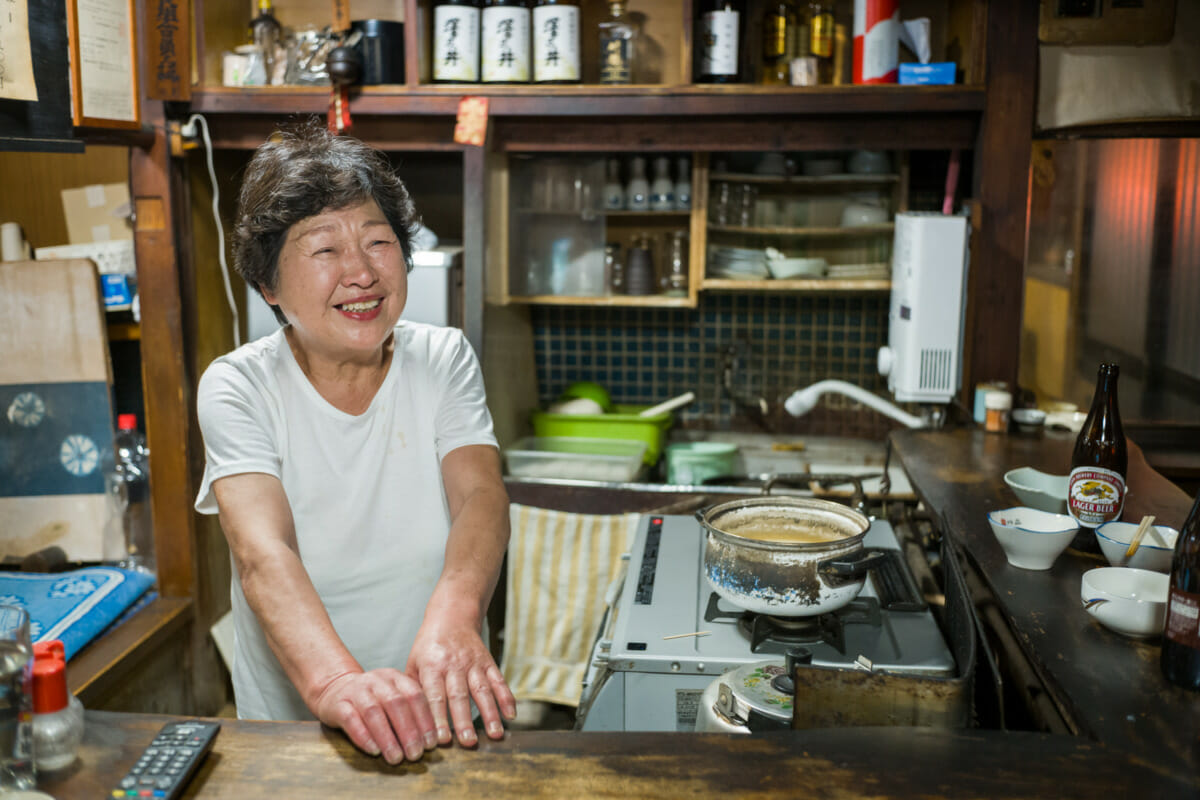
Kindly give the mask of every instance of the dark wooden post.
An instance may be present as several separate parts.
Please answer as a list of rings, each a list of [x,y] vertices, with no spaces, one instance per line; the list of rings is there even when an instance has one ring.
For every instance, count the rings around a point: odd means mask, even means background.
[[[986,99],[975,157],[977,182],[975,194],[979,201],[980,227],[973,232],[972,259],[969,274],[969,301],[965,335],[964,397],[969,404],[973,385],[983,380],[1004,380],[1016,385],[1022,325],[1023,277],[1026,245],[1029,174],[1038,72],[1038,4],[1035,0],[993,1],[988,3],[986,29]]]

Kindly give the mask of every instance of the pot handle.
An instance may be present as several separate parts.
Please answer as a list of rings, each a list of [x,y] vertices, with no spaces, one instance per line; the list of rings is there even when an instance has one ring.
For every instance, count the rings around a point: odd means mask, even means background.
[[[861,577],[887,559],[887,554],[879,550],[872,550],[861,548],[852,553],[823,560],[818,563],[818,574],[829,577],[850,578]]]

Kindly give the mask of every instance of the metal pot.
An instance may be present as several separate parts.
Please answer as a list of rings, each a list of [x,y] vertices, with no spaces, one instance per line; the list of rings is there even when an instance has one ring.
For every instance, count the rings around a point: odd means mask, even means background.
[[[706,579],[718,595],[737,606],[753,612],[786,617],[813,616],[832,612],[848,604],[861,591],[868,571],[886,557],[882,553],[864,550],[862,541],[871,523],[865,516],[835,502],[811,498],[765,497],[726,502],[700,511],[695,515],[707,534],[702,564]]]

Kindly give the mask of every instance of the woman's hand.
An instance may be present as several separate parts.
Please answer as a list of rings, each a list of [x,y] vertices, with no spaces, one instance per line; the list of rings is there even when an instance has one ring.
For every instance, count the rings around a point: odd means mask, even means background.
[[[381,755],[389,764],[419,760],[426,751],[437,747],[434,719],[421,684],[396,669],[378,669],[366,672],[353,672],[342,674],[328,683],[314,704],[316,714],[322,723],[343,730],[355,745],[370,755]]]
[[[439,614],[430,609],[414,643],[407,666],[408,675],[420,682],[436,723],[438,742],[448,744],[451,740],[450,721],[461,745],[470,747],[477,743],[470,705],[472,698],[479,711],[489,738],[500,739],[504,734],[501,718],[512,719],[516,716],[516,702],[499,669],[476,629],[471,624],[456,622],[452,613]]]

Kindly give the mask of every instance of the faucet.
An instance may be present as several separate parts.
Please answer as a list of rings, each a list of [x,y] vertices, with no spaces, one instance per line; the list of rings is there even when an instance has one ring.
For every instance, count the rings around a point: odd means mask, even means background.
[[[785,401],[784,407],[792,415],[798,417],[812,410],[822,394],[833,392],[845,395],[903,424],[909,428],[929,427],[927,421],[906,412],[888,401],[849,382],[839,380],[827,379],[816,383],[795,392]]]
[[[765,430],[771,430],[768,420],[769,410],[769,402],[762,396],[755,398],[743,396],[733,386],[733,375],[741,350],[747,345],[735,343],[726,346],[723,352],[722,386],[723,392],[734,403],[736,407],[744,411]]]

